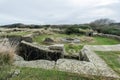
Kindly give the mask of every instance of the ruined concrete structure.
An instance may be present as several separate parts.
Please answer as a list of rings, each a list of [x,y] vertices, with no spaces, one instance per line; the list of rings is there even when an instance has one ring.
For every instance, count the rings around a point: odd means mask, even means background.
[[[88,45],[84,46],[80,53],[78,54],[79,60],[70,58],[69,59],[64,56],[64,49],[63,45],[59,45],[45,46],[47,47],[43,46],[34,45],[34,44],[23,41],[22,41],[20,45],[20,47],[21,47],[19,56],[20,55],[18,60],[15,60],[14,65],[24,67],[40,68],[49,69],[55,69],[57,70],[69,72],[81,74],[93,75],[109,77],[119,78],[119,76],[109,67],[108,66],[105,62],[105,61],[100,58],[94,51],[120,51],[120,45],[114,45],[108,46],[104,45],[100,46],[95,45],[93,46]],[[26,58],[28,58],[26,61],[25,57],[26,59],[25,55],[29,56]],[[25,59],[22,59],[23,58]],[[30,61],[27,61],[28,60]]]
[[[18,49],[16,51],[18,55],[15,56],[15,60],[13,64],[17,66],[24,67],[40,68],[49,69],[55,69],[60,71],[64,71],[74,73],[89,75],[95,75],[100,76],[111,77],[120,78],[105,62],[105,61],[100,58],[94,51],[120,51],[120,45],[108,45],[110,46],[104,45],[87,45],[83,47],[83,48],[78,54],[74,55],[66,55],[64,49],[64,45],[62,44],[57,44],[48,46],[44,46],[28,42],[26,42],[23,38],[19,37],[15,38],[16,37],[12,38],[13,37],[9,38],[8,39],[10,43],[13,40],[15,40],[19,42]]]

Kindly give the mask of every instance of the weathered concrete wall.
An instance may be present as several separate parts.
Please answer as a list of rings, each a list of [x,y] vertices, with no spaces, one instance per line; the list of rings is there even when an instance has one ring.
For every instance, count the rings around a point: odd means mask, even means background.
[[[120,36],[107,34],[99,33],[100,34],[96,34],[93,36],[98,36],[111,38],[115,39],[120,40]]]
[[[63,57],[63,51],[59,51],[49,50],[47,47],[45,48],[39,46],[33,45],[35,44],[28,43],[24,41],[23,41],[19,44],[18,48],[17,53],[18,51],[18,55],[22,56],[24,59],[29,61],[30,60],[44,59],[47,60],[52,60],[56,61],[58,59]]]
[[[7,38],[8,38],[9,43],[12,44],[16,44],[14,45],[21,43],[22,40],[23,42],[23,40],[27,42],[31,42],[29,43],[33,42],[32,38],[30,37],[26,37],[13,35],[8,35],[6,36],[0,36],[2,39]]]
[[[119,76],[106,64],[104,60],[103,60],[92,50],[87,46],[86,46],[81,50],[81,54],[84,55],[86,55],[87,58],[84,58],[90,61],[81,61],[69,59],[61,59],[57,60],[55,67],[57,70],[69,72],[81,74],[94,75],[101,76],[110,77],[114,77],[119,78]]]

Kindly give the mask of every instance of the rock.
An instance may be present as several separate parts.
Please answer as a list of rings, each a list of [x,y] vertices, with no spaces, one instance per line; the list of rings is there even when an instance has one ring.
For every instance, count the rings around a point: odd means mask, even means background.
[[[44,38],[46,39],[42,42],[47,43],[53,43],[55,41],[53,39],[49,38]]]
[[[18,69],[11,69],[11,71],[9,73],[8,77],[11,78],[18,76],[20,74],[20,70]]]
[[[20,74],[20,70],[18,69],[17,69],[13,71],[12,77],[18,76]]]

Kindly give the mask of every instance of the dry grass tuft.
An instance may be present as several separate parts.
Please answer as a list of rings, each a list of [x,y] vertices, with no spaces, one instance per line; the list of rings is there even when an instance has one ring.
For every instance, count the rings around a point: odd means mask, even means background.
[[[7,41],[2,41],[4,42],[0,43],[0,65],[7,64],[13,63],[12,62],[14,58],[15,52],[15,47],[14,46],[9,44]]]
[[[15,51],[16,47],[14,45],[10,45],[8,41],[8,39],[4,39],[0,44],[0,80],[9,80],[10,76],[11,78],[11,73],[10,72],[12,68],[12,65],[11,65],[14,59]],[[11,44],[12,44],[12,43],[11,42]],[[17,45],[16,44],[16,46],[17,46]]]

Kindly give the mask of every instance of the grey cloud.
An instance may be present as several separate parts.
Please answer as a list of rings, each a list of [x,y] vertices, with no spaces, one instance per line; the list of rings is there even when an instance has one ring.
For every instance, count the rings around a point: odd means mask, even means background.
[[[84,3],[84,0],[82,0],[77,3],[77,1],[74,5],[69,1],[73,2],[78,0],[3,0],[5,1],[1,0],[0,1],[0,24],[7,24],[12,22],[13,23],[19,22],[31,24],[74,24],[79,23],[77,24],[89,22],[94,20],[95,19],[102,18],[106,18],[106,17],[114,19],[118,21],[120,21],[119,16],[120,11],[119,6],[120,8],[120,2],[116,2],[112,4],[112,2],[106,5],[104,4],[105,5],[94,6],[93,2],[91,2],[93,0],[85,0],[85,2],[89,1],[90,3]],[[108,9],[110,13],[109,13],[110,15],[109,16],[107,12],[102,12],[102,10],[100,10],[105,8],[106,10]],[[103,13],[102,16],[98,15],[101,13]],[[111,14],[113,13],[111,12],[115,13],[116,14]],[[96,2],[99,0],[95,0]],[[110,0],[106,0],[104,1],[108,1]],[[90,5],[85,5],[88,4]],[[4,16],[2,15],[5,14]],[[102,2],[101,4],[103,4]],[[6,15],[8,16],[5,16]]]

